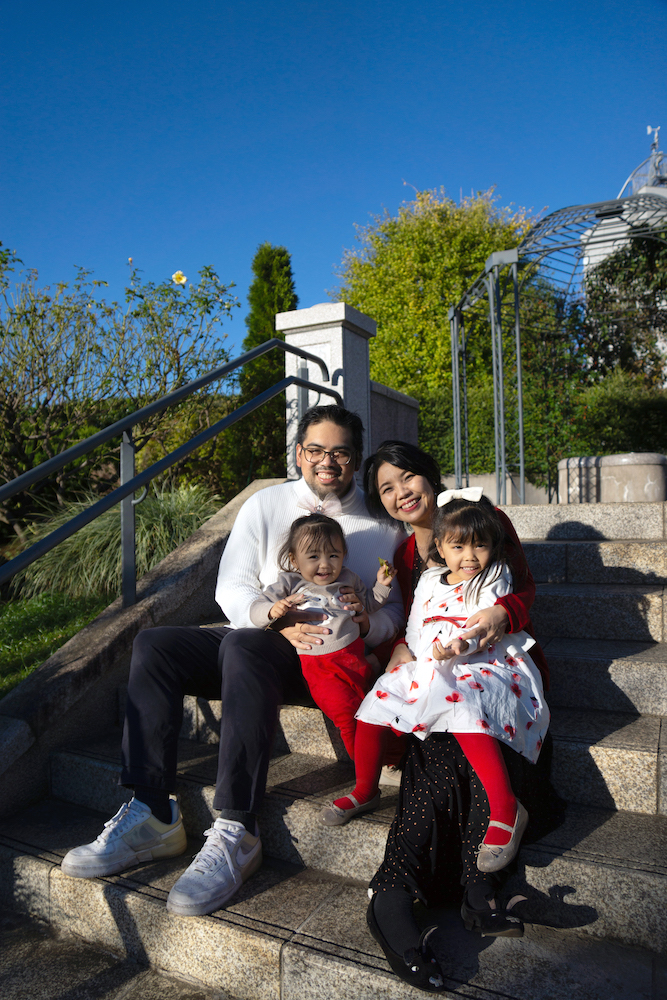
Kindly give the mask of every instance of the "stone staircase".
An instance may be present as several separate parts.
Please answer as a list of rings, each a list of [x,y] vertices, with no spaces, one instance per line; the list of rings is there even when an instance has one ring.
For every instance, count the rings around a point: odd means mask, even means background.
[[[447,978],[448,996],[500,1000],[599,1000],[667,997],[667,728],[667,648],[663,605],[667,568],[666,504],[603,504],[591,506],[506,508],[522,539],[538,585],[533,620],[550,662],[554,785],[568,803],[564,824],[539,842],[523,848],[509,890],[525,892],[526,936],[521,940],[483,939],[464,931],[456,911],[438,911],[437,947]],[[51,759],[51,798],[0,825],[1,904],[27,912],[60,930],[142,963],[211,987],[239,1000],[303,1000],[405,997],[413,993],[393,975],[365,927],[366,885],[381,859],[398,789],[383,785],[383,808],[336,830],[319,825],[321,805],[351,786],[353,771],[336,734],[316,709],[300,706],[283,707],[261,825],[265,864],[225,909],[204,918],[178,918],[165,912],[165,896],[199,845],[202,832],[210,823],[217,752],[216,703],[187,698],[180,756],[179,791],[192,848],[184,858],[141,866],[122,876],[92,880],[71,880],[61,873],[58,862],[70,847],[92,839],[127,795],[117,786],[120,729],[102,733],[97,741],[56,751]]]

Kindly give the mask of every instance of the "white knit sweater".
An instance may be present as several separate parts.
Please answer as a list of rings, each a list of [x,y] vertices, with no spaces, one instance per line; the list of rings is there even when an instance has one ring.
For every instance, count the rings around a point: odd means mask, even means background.
[[[259,490],[245,502],[238,514],[221,559],[215,597],[234,628],[253,627],[249,614],[250,607],[260,596],[262,589],[274,583],[280,571],[277,562],[277,553],[286,540],[292,522],[308,512],[298,503],[307,499],[312,502],[313,495],[303,479]],[[395,549],[404,537],[402,529],[394,522],[387,523],[375,520],[366,509],[364,495],[353,480],[350,492],[341,499],[342,511],[336,518],[343,528],[348,548],[345,564],[360,577],[371,591],[375,583],[380,557],[392,561]],[[392,637],[405,622],[400,592],[394,580],[391,596],[384,607],[370,615],[370,629],[364,640],[368,648],[372,648]]]

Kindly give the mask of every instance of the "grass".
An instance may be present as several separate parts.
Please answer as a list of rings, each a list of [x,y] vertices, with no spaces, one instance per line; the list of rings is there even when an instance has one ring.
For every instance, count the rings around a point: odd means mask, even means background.
[[[108,597],[92,596],[73,598],[61,593],[46,593],[27,599],[12,601],[0,606],[0,698],[4,696],[36,667],[42,663],[70,638],[96,617],[108,603]]]
[[[120,510],[117,505],[39,559],[14,579],[16,597],[0,607],[0,698],[4,696],[35,668],[99,614],[119,594],[121,570]],[[153,489],[136,508],[136,546],[137,578],[141,577],[185,540],[219,509],[219,498],[200,485],[187,485],[169,489]],[[68,503],[63,509],[51,513],[29,528],[30,543],[45,536],[91,504],[95,498],[88,497]]]

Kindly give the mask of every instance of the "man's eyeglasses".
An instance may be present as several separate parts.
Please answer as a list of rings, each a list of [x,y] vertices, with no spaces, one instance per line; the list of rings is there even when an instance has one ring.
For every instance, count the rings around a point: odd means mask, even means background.
[[[328,455],[334,463],[340,466],[346,466],[350,463],[352,456],[352,452],[347,449],[337,449],[330,451],[321,448],[308,446],[310,447],[302,447],[302,453],[306,459],[311,464],[316,464],[323,460],[324,456]]]

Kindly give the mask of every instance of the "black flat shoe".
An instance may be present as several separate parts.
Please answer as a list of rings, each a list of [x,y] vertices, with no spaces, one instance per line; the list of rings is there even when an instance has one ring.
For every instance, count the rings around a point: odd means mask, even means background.
[[[500,936],[521,938],[524,934],[524,924],[518,917],[510,915],[509,911],[514,903],[526,897],[514,897],[505,909],[493,909],[486,907],[481,910],[473,909],[468,902],[467,892],[464,897],[461,909],[461,914],[466,930],[477,932],[483,937],[491,937]]]
[[[435,926],[426,929],[422,934],[417,948],[410,948],[400,955],[393,950],[384,937],[375,918],[373,906],[375,895],[370,900],[367,912],[367,923],[372,936],[382,949],[392,970],[397,976],[408,984],[428,993],[442,993],[445,989],[443,977],[440,967],[427,942],[429,935],[435,930]]]

